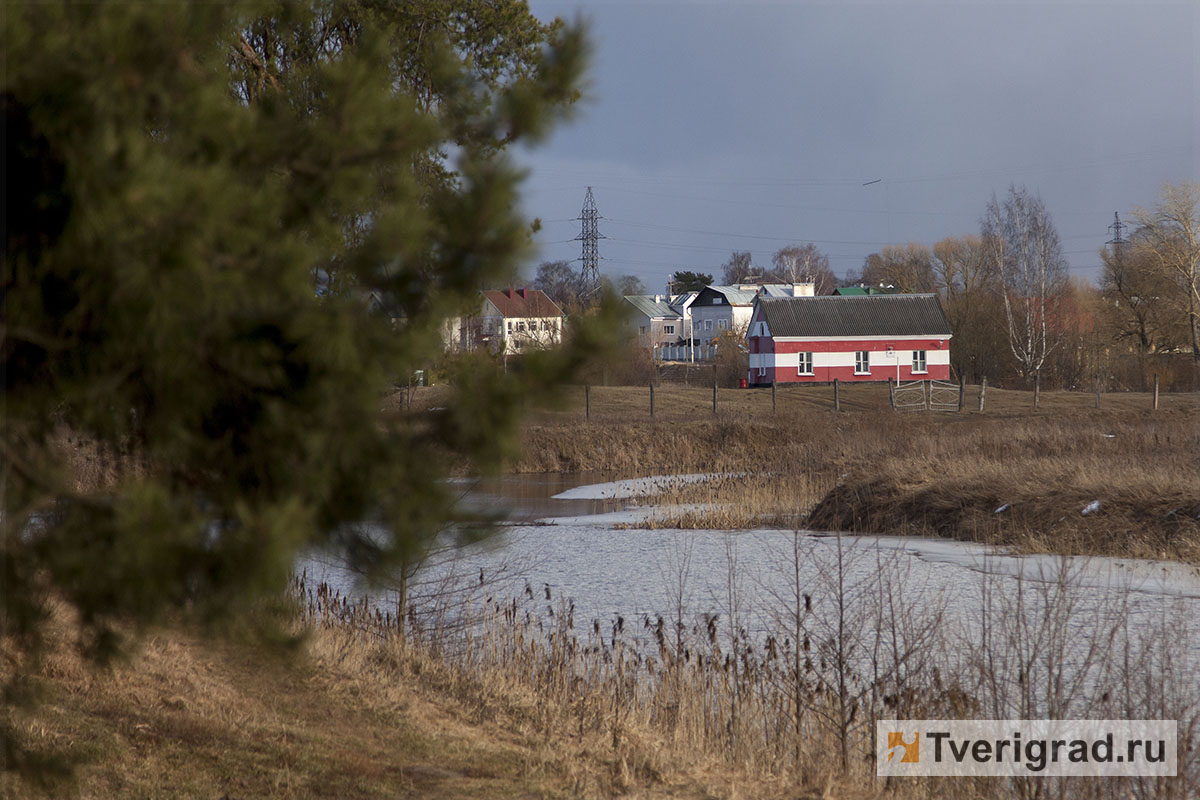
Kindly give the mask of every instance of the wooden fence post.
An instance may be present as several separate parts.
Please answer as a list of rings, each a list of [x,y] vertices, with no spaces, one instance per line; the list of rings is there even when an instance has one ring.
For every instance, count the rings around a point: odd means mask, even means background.
[[[1095,408],[1099,409],[1101,406],[1101,384],[1098,376],[1095,383]]]
[[[958,411],[960,412],[964,409],[965,391],[965,377],[960,375],[959,386],[958,407]]]
[[[772,413],[776,413],[776,391],[777,383],[773,380],[771,385]]]
[[[713,415],[717,414],[718,408],[718,388],[714,369],[714,378],[712,386],[712,405]]]
[[[894,392],[896,387],[893,383],[893,379],[890,375],[887,380],[888,384],[889,398],[889,405],[890,409],[895,410]]]
[[[834,396],[834,411],[840,411],[839,385],[839,381],[836,377],[833,382]]]
[[[1153,410],[1157,411],[1159,407],[1159,376],[1156,372],[1154,375],[1153,388],[1153,402],[1152,406]]]
[[[590,384],[585,384],[585,419],[590,420]]]
[[[649,392],[650,404],[650,417],[653,418],[654,416],[655,397],[654,388],[654,384],[650,383],[649,387],[650,393]]]
[[[987,387],[987,377],[983,376],[980,387],[980,390],[978,400],[978,411],[983,412],[985,408],[985,399]]]

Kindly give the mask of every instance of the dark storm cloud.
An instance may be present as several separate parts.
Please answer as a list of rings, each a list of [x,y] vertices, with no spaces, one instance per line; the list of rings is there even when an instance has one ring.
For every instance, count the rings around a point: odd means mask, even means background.
[[[1113,212],[1151,203],[1161,182],[1197,178],[1198,12],[1194,5],[788,5],[659,5],[583,5],[597,44],[591,99],[575,124],[556,135],[547,149],[527,156],[532,169],[527,211],[550,221],[576,215],[586,186],[593,185],[609,240],[602,244],[606,272],[638,274],[655,287],[675,268],[714,271],[733,249],[750,249],[759,263],[788,241],[816,240],[832,257],[837,272],[855,268],[883,242],[933,242],[945,236],[975,232],[988,197],[1015,182],[1040,192],[1057,224],[1077,274],[1092,278]],[[544,258],[577,258],[571,222],[548,223],[541,237]],[[574,15],[573,5],[533,4],[540,16]]]

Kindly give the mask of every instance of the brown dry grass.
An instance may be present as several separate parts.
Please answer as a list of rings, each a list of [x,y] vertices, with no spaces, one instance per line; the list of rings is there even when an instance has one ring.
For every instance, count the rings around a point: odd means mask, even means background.
[[[989,390],[987,411],[980,413],[970,401],[962,413],[898,413],[887,410],[886,386],[862,385],[842,391],[842,413],[832,411],[828,386],[779,389],[773,414],[769,389],[722,392],[718,414],[711,413],[711,389],[664,386],[656,391],[656,416],[648,417],[648,388],[592,388],[592,420],[582,422],[580,407],[539,412],[526,430],[524,457],[513,466],[516,471],[609,470],[629,475],[698,471],[744,473],[742,477],[680,488],[661,501],[706,505],[710,510],[668,516],[647,524],[685,527],[740,528],[756,525],[803,526],[826,530],[941,536],[1014,545],[1033,551],[1100,554],[1200,561],[1200,395],[1162,395],[1159,411],[1151,411],[1149,395],[1106,395],[1097,410],[1093,394],[1043,393],[1039,411],[1032,411],[1030,393]],[[1100,510],[1084,515],[1081,510],[1098,499]]]
[[[607,729],[584,731],[570,710],[548,705],[530,683],[498,672],[471,676],[426,650],[365,631],[362,619],[306,626],[302,653],[290,656],[242,642],[219,641],[187,630],[163,629],[146,638],[130,661],[103,670],[82,660],[71,643],[71,625],[60,607],[51,628],[51,646],[38,671],[39,704],[32,710],[14,710],[17,732],[40,753],[55,753],[74,765],[73,777],[40,784],[8,769],[0,771],[0,795],[9,798],[321,798],[744,797],[749,773],[714,759],[677,760],[655,732],[628,727],[621,748],[612,747]],[[767,779],[750,796],[781,797],[786,794]],[[855,791],[838,797],[868,797]]]

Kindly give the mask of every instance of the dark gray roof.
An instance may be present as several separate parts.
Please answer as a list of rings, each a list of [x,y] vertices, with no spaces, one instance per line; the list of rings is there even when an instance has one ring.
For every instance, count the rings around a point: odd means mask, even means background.
[[[760,309],[771,334],[776,337],[833,336],[929,336],[950,337],[951,330],[937,296],[933,294],[910,295],[828,296],[789,298],[759,298]]]

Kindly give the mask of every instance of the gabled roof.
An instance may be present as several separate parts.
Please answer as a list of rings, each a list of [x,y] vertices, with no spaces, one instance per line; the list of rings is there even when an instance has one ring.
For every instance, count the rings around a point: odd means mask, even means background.
[[[756,298],[761,296],[772,297],[792,297],[794,292],[792,284],[771,284],[753,285],[744,284],[740,285],[709,285],[698,294],[718,294],[724,297],[727,303],[734,306],[748,306],[753,304]]]
[[[691,291],[674,295],[671,299],[671,307],[682,313],[685,310],[694,302],[699,295],[699,291]]]
[[[623,298],[628,302],[640,313],[652,319],[681,319],[681,314],[669,304],[664,297],[652,295],[630,295]]]
[[[888,287],[875,287],[854,286],[850,287],[841,287],[834,290],[834,294],[840,296],[860,296],[888,294],[898,294],[900,292],[894,288]]]
[[[829,296],[791,298],[761,298],[759,305],[760,318],[765,320],[772,337],[931,336],[950,338],[951,330],[936,294],[915,294],[911,295]]]
[[[521,288],[522,289],[487,290],[483,292],[484,297],[498,309],[502,316],[509,318],[542,318],[563,316],[562,310],[542,290]]]

